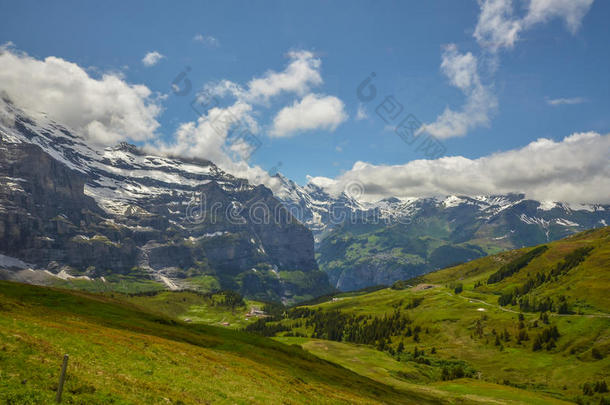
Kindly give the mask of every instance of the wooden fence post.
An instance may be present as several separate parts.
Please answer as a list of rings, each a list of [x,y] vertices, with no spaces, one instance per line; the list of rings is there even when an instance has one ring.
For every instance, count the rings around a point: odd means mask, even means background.
[[[65,353],[63,360],[63,362],[60,375],[59,383],[57,391],[56,400],[57,403],[61,403],[61,400],[63,388],[64,385],[66,372],[68,361],[69,356]]]

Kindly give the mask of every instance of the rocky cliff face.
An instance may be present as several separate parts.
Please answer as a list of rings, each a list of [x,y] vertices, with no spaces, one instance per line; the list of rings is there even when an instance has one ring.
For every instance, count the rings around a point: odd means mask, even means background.
[[[22,260],[38,270],[75,277],[101,278],[113,274],[138,274],[164,283],[170,288],[198,288],[204,285],[235,289],[257,298],[292,301],[327,292],[329,287],[324,274],[319,271],[314,258],[314,244],[311,232],[292,217],[270,191],[262,186],[255,187],[222,171],[209,161],[180,159],[149,155],[128,144],[100,150],[88,145],[66,128],[46,118],[34,118],[3,100],[0,107],[0,254]]]

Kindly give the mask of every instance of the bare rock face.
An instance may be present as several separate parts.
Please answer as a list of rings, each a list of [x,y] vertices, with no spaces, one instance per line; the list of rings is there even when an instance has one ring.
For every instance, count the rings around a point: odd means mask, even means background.
[[[75,275],[98,277],[111,274],[135,273],[153,278],[173,288],[197,288],[196,280],[206,277],[215,279],[221,288],[230,288],[261,299],[292,301],[328,292],[330,288],[325,274],[319,270],[314,257],[314,242],[311,232],[291,215],[265,186],[253,186],[224,172],[209,161],[172,158],[148,155],[132,145],[124,144],[101,150],[91,147],[67,129],[45,118],[34,119],[4,100],[0,102],[0,233],[0,254],[20,259],[41,269],[51,269],[52,273],[67,268]]]
[[[103,211],[99,209],[92,198],[84,195],[85,176],[68,168],[44,152],[39,146],[25,143],[3,143],[0,152],[0,175],[4,180],[0,189],[0,199],[2,206],[0,217],[0,250],[17,256],[30,263],[43,264],[53,261],[60,261],[68,265],[78,267],[103,266],[110,260],[115,269],[124,271],[133,265],[127,257],[134,254],[134,246],[113,244],[106,238],[90,239],[84,235],[100,227],[103,220]]]

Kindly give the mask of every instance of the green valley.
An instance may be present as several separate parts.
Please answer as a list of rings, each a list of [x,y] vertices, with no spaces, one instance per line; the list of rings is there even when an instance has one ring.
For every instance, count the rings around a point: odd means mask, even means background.
[[[567,402],[595,404],[608,402],[606,380],[610,372],[610,303],[607,295],[610,273],[610,227],[584,232],[546,245],[496,254],[379,289],[330,295],[303,305],[286,308],[282,304],[248,300],[233,292],[153,291],[126,294],[115,291],[99,293],[0,282],[0,401],[12,404],[48,403],[54,396],[62,354],[70,354],[69,376],[64,395],[65,403],[389,403],[556,404]]]
[[[324,302],[292,308],[283,319],[252,325],[247,329],[274,330],[278,340],[297,343],[307,350],[362,374],[397,387],[405,384],[424,383],[428,386],[460,392],[482,392],[468,386],[475,382],[481,387],[491,383],[513,389],[517,388],[563,400],[596,403],[607,401],[606,380],[610,372],[610,308],[608,289],[610,282],[610,227],[581,233],[537,248],[527,248],[501,253],[397,283],[393,287],[370,292],[338,294]],[[527,403],[535,403],[533,399],[522,400]]]

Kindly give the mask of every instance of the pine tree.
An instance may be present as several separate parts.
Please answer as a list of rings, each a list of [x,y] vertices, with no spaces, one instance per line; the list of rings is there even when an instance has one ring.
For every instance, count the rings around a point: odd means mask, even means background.
[[[403,352],[404,350],[404,345],[402,341],[398,344],[398,346],[396,352],[399,354]]]

